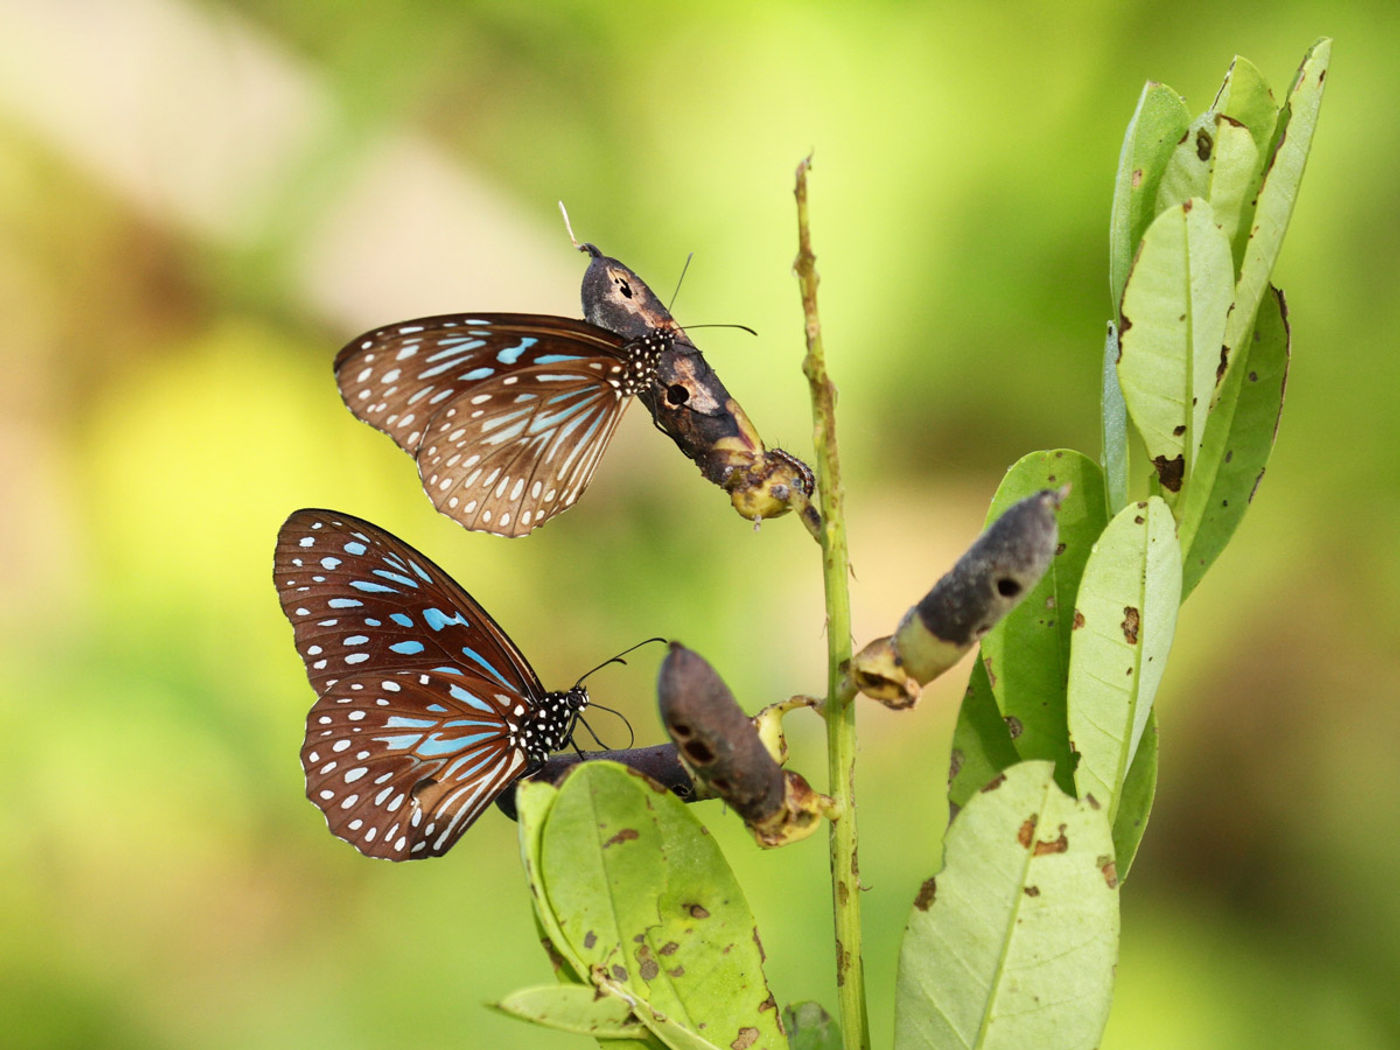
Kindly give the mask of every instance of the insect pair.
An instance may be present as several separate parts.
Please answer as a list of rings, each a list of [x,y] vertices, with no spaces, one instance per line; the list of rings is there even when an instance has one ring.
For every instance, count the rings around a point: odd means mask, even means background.
[[[384,326],[350,342],[334,363],[341,395],[356,416],[384,432],[416,459],[424,487],[438,509],[471,530],[522,536],[571,506],[587,485],[627,405],[635,396],[708,479],[726,488],[739,512],[758,519],[786,511],[794,492],[811,495],[812,474],[799,460],[778,449],[766,450],[749,420],[663,304],[631,270],[585,243],[590,262],[582,284],[585,321],[523,314],[446,315]],[[411,546],[366,521],[330,511],[298,510],[279,532],[274,569],[276,586],[318,700],[309,713],[302,758],[309,798],[324,812],[331,831],[371,856],[400,861],[444,853],[507,786],[537,769],[549,753],[567,745],[589,696],[581,684],[560,692],[546,691],[519,649],[464,589]]]
[[[581,286],[585,321],[550,316],[490,313],[428,317],[378,328],[350,342],[334,364],[341,395],[357,417],[382,431],[416,459],[424,489],[438,510],[469,529],[513,537],[523,536],[573,505],[586,487],[625,410],[634,397],[643,401],[658,428],[668,434],[709,480],[727,489],[737,510],[751,518],[773,517],[787,510],[793,492],[811,495],[814,478],[804,463],[780,449],[767,450],[750,420],[658,298],[630,269],[590,244],[579,245],[591,258]]]

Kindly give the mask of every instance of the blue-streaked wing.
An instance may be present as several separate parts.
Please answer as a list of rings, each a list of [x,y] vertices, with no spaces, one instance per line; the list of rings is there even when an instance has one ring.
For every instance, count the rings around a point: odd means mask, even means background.
[[[306,776],[307,796],[323,811],[330,831],[367,855],[396,861],[442,855],[509,783],[525,771],[526,755],[514,744],[521,718],[528,710],[524,699],[481,675],[416,671],[354,675],[338,679],[310,710],[301,757]]]
[[[623,338],[586,322],[559,317],[513,314],[465,314],[424,318],[382,327],[350,341],[337,356],[335,367],[340,394],[357,417],[384,432],[417,459],[424,487],[440,511],[469,528],[509,536],[522,536],[571,505],[586,485],[626,403]]]
[[[346,675],[438,670],[445,673],[478,674],[533,702],[545,693],[536,674],[511,640],[471,596],[434,563],[406,543],[363,520],[335,511],[304,509],[291,514],[280,530],[274,560],[274,577],[284,611],[294,628],[296,644],[313,687],[320,695]]]
[[[523,535],[572,505],[588,484],[629,400],[613,382],[599,382],[599,358],[582,358],[577,361],[552,363],[485,380],[466,395],[444,405],[422,440],[417,457],[422,484],[438,510],[473,530],[514,537]],[[614,381],[621,374],[622,366],[616,362],[609,364]]]

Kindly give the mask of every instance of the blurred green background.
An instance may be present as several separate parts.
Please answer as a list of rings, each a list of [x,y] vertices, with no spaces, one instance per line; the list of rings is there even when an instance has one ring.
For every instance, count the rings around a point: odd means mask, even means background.
[[[748,708],[822,686],[824,645],[817,552],[795,520],[772,521],[755,534],[635,408],[579,507],[524,542],[467,533],[431,511],[408,458],[342,408],[329,369],[335,349],[363,328],[424,313],[474,309],[576,313],[584,261],[569,248],[554,202],[567,201],[577,233],[637,269],[665,298],[694,251],[675,309],[683,323],[744,322],[761,335],[712,330],[701,345],[768,441],[810,456],[791,191],[795,163],[815,147],[812,207],[828,353],[839,388],[858,644],[884,632],[975,536],[1002,471],[1027,450],[1068,445],[1097,455],[1097,381],[1107,297],[1107,217],[1120,140],[1144,80],[1162,79],[1204,110],[1234,52],[1250,57],[1282,93],[1308,44],[1324,33],[1337,41],[1315,148],[1275,280],[1288,291],[1295,343],[1288,403],[1269,475],[1236,540],[1185,607],[1160,703],[1163,769],[1156,813],[1123,898],[1125,935],[1107,1048],[1400,1046],[1400,902],[1397,609],[1400,165],[1400,8],[1388,0],[1329,7],[1303,1],[956,5],[367,3],[76,0],[0,6],[0,616],[0,1017],[6,1046],[183,1048],[583,1046],[493,1015],[482,1003],[550,976],[534,934],[511,823],[492,811],[445,860],[400,866],[370,862],[330,836],[303,792],[297,753],[311,696],[269,578],[275,529],[296,506],[327,506],[371,518],[429,552],[478,595],[555,686],[652,633],[680,638],[712,661]],[[861,709],[861,851],[873,1033],[888,1045],[897,941],[914,892],[938,862],[950,730],[966,662],[907,713]],[[703,811],[751,894],[778,1000],[834,1000],[824,842],[763,854],[713,805]],[[591,681],[596,698],[625,710],[644,744],[661,738],[651,699],[659,652],[645,651]],[[824,763],[816,718],[792,718],[796,766],[820,785]]]

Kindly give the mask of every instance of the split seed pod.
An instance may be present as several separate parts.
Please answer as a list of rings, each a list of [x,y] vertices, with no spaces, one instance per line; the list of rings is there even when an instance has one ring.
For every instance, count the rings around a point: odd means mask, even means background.
[[[1055,513],[1068,489],[1044,490],[1013,505],[994,522],[920,602],[908,610],[892,636],[872,641],[851,660],[850,675],[859,690],[893,708],[906,708],[916,703],[921,687],[953,665],[1035,587],[1053,559],[1059,538]]]
[[[832,800],[812,789],[798,773],[783,770],[766,748],[753,721],[741,710],[725,683],[701,656],[673,642],[659,674],[658,693],[661,717],[702,793],[721,799],[742,818],[761,846],[774,847],[797,841],[812,833],[832,807]]]

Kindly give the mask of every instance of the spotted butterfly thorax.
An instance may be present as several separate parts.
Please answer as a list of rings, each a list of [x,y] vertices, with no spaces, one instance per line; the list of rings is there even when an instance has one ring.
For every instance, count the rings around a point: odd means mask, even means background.
[[[317,699],[310,711],[301,756],[308,796],[322,811],[332,832],[369,856],[397,861],[442,855],[508,785],[534,772],[551,752],[566,747],[589,696],[581,684],[564,691],[546,691],[525,657],[478,603],[444,571],[405,542],[366,521],[332,510],[302,509],[291,514],[278,533],[273,578]]]
[[[355,416],[387,434],[417,461],[423,486],[437,509],[469,529],[513,537],[525,535],[572,505],[586,488],[625,408],[635,396],[646,405],[659,429],[668,434],[709,480],[729,490],[734,504],[747,517],[773,517],[786,511],[788,490],[812,491],[811,472],[793,456],[765,448],[750,420],[661,302],[633,272],[589,243],[583,246],[591,258],[581,286],[585,320],[530,314],[477,313],[428,317],[381,327],[354,339],[339,352],[334,366],[341,395]]]

